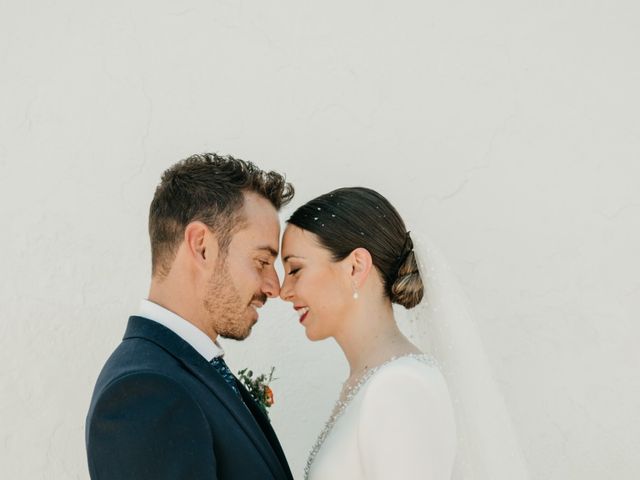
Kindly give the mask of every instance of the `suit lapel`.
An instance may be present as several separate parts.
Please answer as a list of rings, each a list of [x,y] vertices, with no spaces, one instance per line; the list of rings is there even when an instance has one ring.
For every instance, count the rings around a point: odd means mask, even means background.
[[[268,418],[258,406],[249,392],[241,382],[236,379],[236,383],[239,390],[245,403],[253,415],[256,421],[269,441],[281,464],[283,469],[287,472],[288,478],[292,478],[292,476],[285,455]]]
[[[243,429],[267,464],[272,471],[275,478],[283,478],[287,477],[280,460],[278,452],[272,449],[273,442],[268,439],[263,428],[258,425],[255,415],[240,400],[218,372],[196,351],[185,341],[169,329],[153,321],[142,317],[132,316],[129,320],[124,339],[137,337],[144,338],[153,342],[176,358],[216,396],[227,409],[229,413]]]

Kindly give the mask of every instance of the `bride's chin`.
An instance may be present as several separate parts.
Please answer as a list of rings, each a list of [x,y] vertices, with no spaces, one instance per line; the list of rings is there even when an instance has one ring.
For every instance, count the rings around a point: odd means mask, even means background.
[[[306,327],[305,332],[305,333],[308,339],[313,342],[325,340],[329,336],[325,335],[319,335],[311,329]]]
[[[306,329],[305,332],[307,338],[311,341],[317,341],[318,339],[311,333],[310,333],[309,329]]]

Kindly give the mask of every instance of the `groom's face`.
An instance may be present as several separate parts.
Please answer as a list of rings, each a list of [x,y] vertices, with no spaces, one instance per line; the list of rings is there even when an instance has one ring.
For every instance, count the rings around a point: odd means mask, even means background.
[[[258,310],[266,302],[267,298],[279,296],[279,280],[273,264],[278,254],[280,227],[277,211],[268,200],[254,193],[246,193],[243,209],[244,227],[233,235],[226,254],[215,267],[206,290],[204,305],[214,330],[223,337],[241,340],[249,335],[253,326],[258,320]]]

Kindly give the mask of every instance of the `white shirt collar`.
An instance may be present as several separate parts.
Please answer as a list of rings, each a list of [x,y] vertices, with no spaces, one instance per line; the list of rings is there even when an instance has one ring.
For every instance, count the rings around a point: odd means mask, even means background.
[[[144,298],[140,303],[138,315],[161,324],[172,331],[188,343],[201,355],[209,362],[214,358],[224,355],[224,351],[221,346],[193,324],[178,315],[163,307]]]

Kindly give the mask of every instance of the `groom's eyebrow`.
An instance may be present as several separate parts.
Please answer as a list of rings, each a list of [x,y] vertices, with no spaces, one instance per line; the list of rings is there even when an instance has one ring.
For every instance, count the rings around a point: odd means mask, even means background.
[[[261,251],[265,251],[269,253],[271,256],[276,257],[278,256],[278,251],[273,248],[274,247],[268,246],[262,246],[257,248],[257,250]]]

